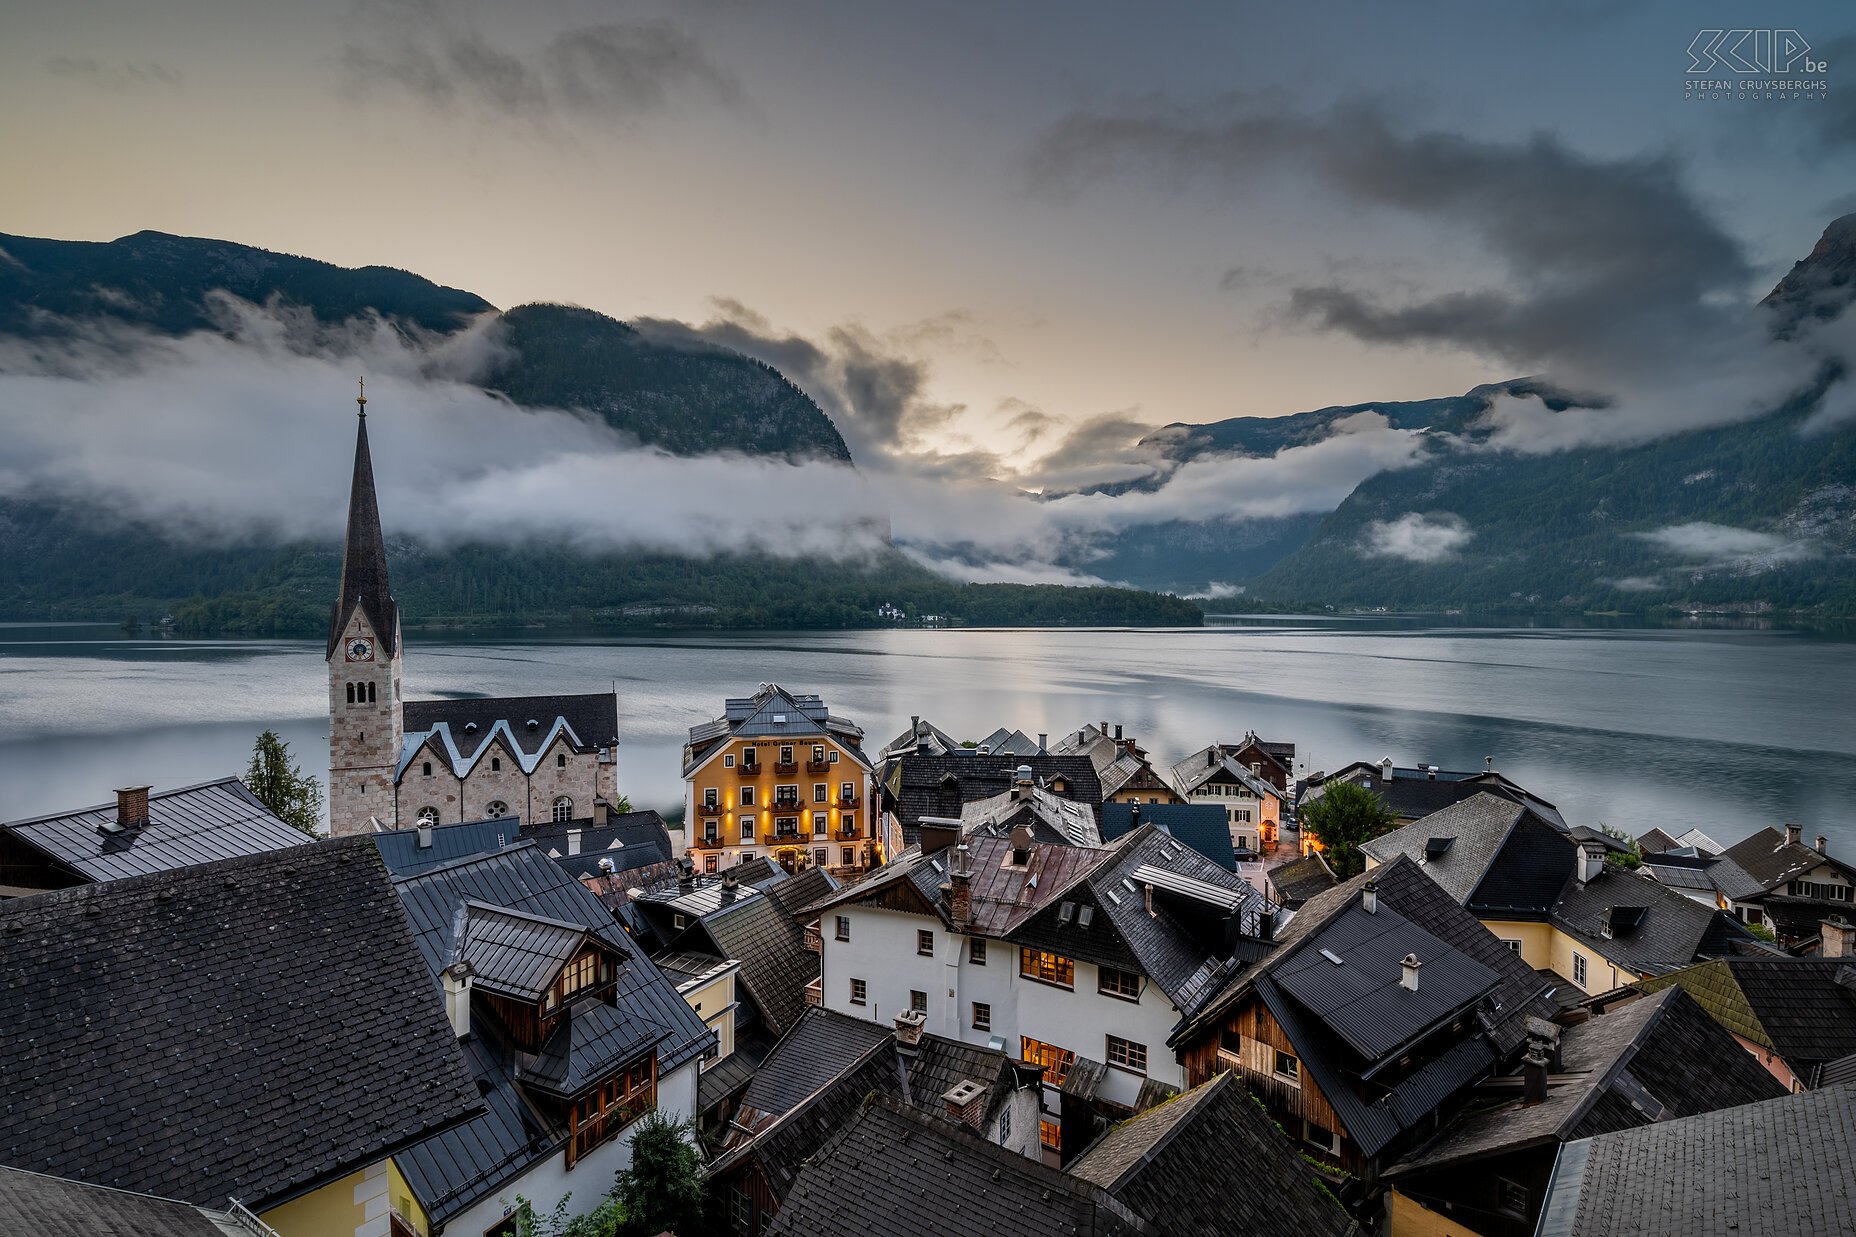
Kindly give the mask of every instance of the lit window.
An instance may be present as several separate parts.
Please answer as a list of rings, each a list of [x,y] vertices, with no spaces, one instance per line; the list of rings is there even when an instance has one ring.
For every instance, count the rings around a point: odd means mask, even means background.
[[[1106,1037],[1106,1058],[1108,1064],[1136,1073],[1145,1074],[1147,1066],[1147,1049],[1145,1045],[1110,1035]]]
[[[1020,975],[1066,988],[1073,988],[1073,962],[1070,958],[1052,953],[1021,947]]]
[[[565,1000],[577,993],[596,984],[599,970],[598,957],[589,951],[580,955],[563,968],[557,987],[560,999]]]
[[[1028,1037],[1021,1037],[1021,1059],[1028,1063],[1043,1066],[1045,1073],[1045,1081],[1053,1085],[1061,1086],[1075,1058],[1075,1054],[1069,1050]]]
[[[983,1031],[991,1031],[991,1003],[972,1002],[972,1029]]]
[[[563,823],[571,820],[573,815],[573,802],[571,798],[566,796],[559,796],[552,801],[551,820],[556,823]]]
[[[711,853],[705,856],[705,871],[708,873],[716,873],[719,869],[718,855]]]
[[[934,952],[934,936],[932,930],[917,930],[917,955],[933,957]]]
[[[1061,1149],[1061,1135],[1059,1123],[1054,1120],[1041,1117],[1039,1123],[1040,1143],[1047,1150],[1060,1153]]]
[[[1299,1085],[1299,1060],[1294,1056],[1279,1050],[1275,1052],[1274,1071],[1277,1076]]]
[[[1106,966],[1098,966],[1098,991],[1103,994],[1125,999],[1138,1000],[1141,989],[1141,977],[1138,973],[1125,971]]]
[[[849,980],[850,988],[850,1003],[858,1005],[866,1004],[867,986],[863,979],[853,978]]]

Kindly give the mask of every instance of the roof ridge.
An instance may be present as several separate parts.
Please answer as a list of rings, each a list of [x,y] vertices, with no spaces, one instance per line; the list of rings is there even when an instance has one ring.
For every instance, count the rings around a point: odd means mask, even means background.
[[[364,843],[379,858],[370,834],[350,834],[317,839],[305,847],[287,847],[285,852],[269,851],[233,856],[204,863],[121,877],[104,881],[36,892],[24,897],[0,900],[0,918],[14,910],[27,911],[79,901],[92,897],[115,896],[134,891],[144,886],[181,880],[198,880],[233,869],[241,870],[245,867],[276,866],[293,862],[290,852],[321,847],[332,853],[343,850],[359,850]]]
[[[1200,1086],[1178,1094],[1111,1127],[1078,1157],[1079,1162],[1098,1148],[1118,1130],[1150,1118],[1160,1120],[1156,1115],[1176,1105],[1184,1105],[1183,1109],[1152,1144],[1145,1149],[1140,1157],[1123,1169],[1111,1184],[1101,1187],[1112,1194],[1127,1185],[1134,1175],[1166,1149],[1201,1107],[1224,1090],[1233,1078],[1233,1072],[1222,1071]],[[1069,1171],[1074,1174],[1077,1164],[1073,1163]]]
[[[228,776],[161,791],[150,791],[149,800],[150,804],[178,795],[220,786],[234,786],[260,807],[264,806],[237,775]],[[116,799],[89,806],[0,822],[0,828],[24,827],[117,808]]]
[[[499,859],[525,849],[539,849],[532,838],[519,838],[496,850],[458,857],[415,872],[394,875],[392,881],[397,885],[427,878],[450,872],[466,865]],[[356,836],[373,837],[369,834]],[[479,824],[488,822],[465,822]]]

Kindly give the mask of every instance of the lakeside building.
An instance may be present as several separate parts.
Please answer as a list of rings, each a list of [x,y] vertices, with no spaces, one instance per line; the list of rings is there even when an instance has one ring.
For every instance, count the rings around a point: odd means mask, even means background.
[[[1357,762],[1332,773],[1316,772],[1303,782],[1296,801],[1298,808],[1319,798],[1325,786],[1346,780],[1375,793],[1400,822],[1410,823],[1484,792],[1525,805],[1560,829],[1567,825],[1555,805],[1529,792],[1493,768],[1475,772],[1449,771],[1428,763],[1409,768],[1395,766],[1389,756],[1375,763]]]
[[[762,684],[753,696],[726,699],[723,715],[689,730],[682,759],[685,790],[684,849],[707,873],[715,873],[765,855],[789,872],[804,866],[822,866],[839,876],[853,876],[881,864],[900,844],[885,832],[874,796],[874,769],[861,747],[865,732],[852,721],[832,715],[820,695],[793,694],[777,684]]]
[[[610,804],[616,802],[617,701],[614,693],[407,701],[403,694],[404,648],[399,607],[392,596],[362,396],[339,590],[332,606],[325,657],[329,672],[330,762],[328,796],[331,830],[336,835],[509,816],[537,822],[603,821]]]
[[[1165,1046],[1172,1029],[1216,990],[1224,977],[1267,954],[1273,910],[1254,889],[1150,824],[1108,846],[1099,848],[1034,842],[1025,830],[1010,838],[974,836],[956,846],[954,829],[904,853],[882,870],[809,908],[818,917],[821,955],[818,1001],[828,1010],[886,1025],[899,1012],[919,1013],[930,1033],[1006,1051],[1045,1069],[1041,1140],[1053,1164],[1076,1154],[1112,1119],[1126,1116],[1185,1084],[1185,1070]]]
[[[1161,805],[1182,803],[1185,799],[1153,767],[1147,751],[1131,736],[1125,736],[1121,725],[1114,726],[1111,734],[1107,721],[1087,725],[1062,737],[1050,751],[1059,755],[1087,755],[1095,767],[1104,803]]]
[[[1636,984],[1637,989],[1653,993],[1680,986],[1785,1088],[1794,1092],[1856,1077],[1856,957],[1852,957],[1851,942],[1856,930],[1843,924],[1836,938],[1836,952],[1822,957],[1740,957],[1716,959]]]
[[[1281,791],[1249,766],[1240,762],[1236,753],[1214,743],[1173,765],[1171,772],[1175,787],[1187,803],[1219,805],[1225,810],[1232,847],[1242,861],[1253,860],[1258,855],[1275,851],[1280,843],[1284,816],[1284,799]],[[1261,769],[1261,761],[1254,762]]]
[[[1082,755],[1013,756],[985,754],[963,748],[939,756],[930,749],[890,757],[882,767],[878,781],[883,809],[903,847],[919,844],[924,820],[959,820],[969,802],[994,799],[1021,785],[1021,770],[1029,768],[1034,788],[1084,806],[1093,813],[1103,800],[1092,760]]]

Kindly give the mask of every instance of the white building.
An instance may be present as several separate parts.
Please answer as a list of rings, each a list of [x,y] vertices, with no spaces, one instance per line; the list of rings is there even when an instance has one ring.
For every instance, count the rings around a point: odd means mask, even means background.
[[[1185,1088],[1185,1071],[1167,1046],[1168,1035],[1233,969],[1266,953],[1271,907],[1256,891],[1166,834],[1147,825],[1102,848],[1034,843],[1024,831],[1014,838],[972,837],[956,848],[951,829],[904,853],[887,868],[817,904],[822,965],[817,997],[824,1008],[887,1026],[901,1010],[921,1011],[927,1033],[1004,1050],[1046,1069],[1045,1147],[1059,1154],[1063,1139],[1057,1090],[1073,1072],[1083,1077],[1064,1092],[1093,1102],[1101,1112],[1130,1111],[1164,1087]]]

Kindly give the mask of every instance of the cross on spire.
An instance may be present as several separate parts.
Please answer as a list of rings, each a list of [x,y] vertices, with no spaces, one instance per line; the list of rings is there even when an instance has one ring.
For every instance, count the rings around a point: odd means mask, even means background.
[[[357,398],[357,403],[360,410],[359,415],[364,419],[367,400],[365,393],[365,378],[363,376],[359,378],[359,394]]]

